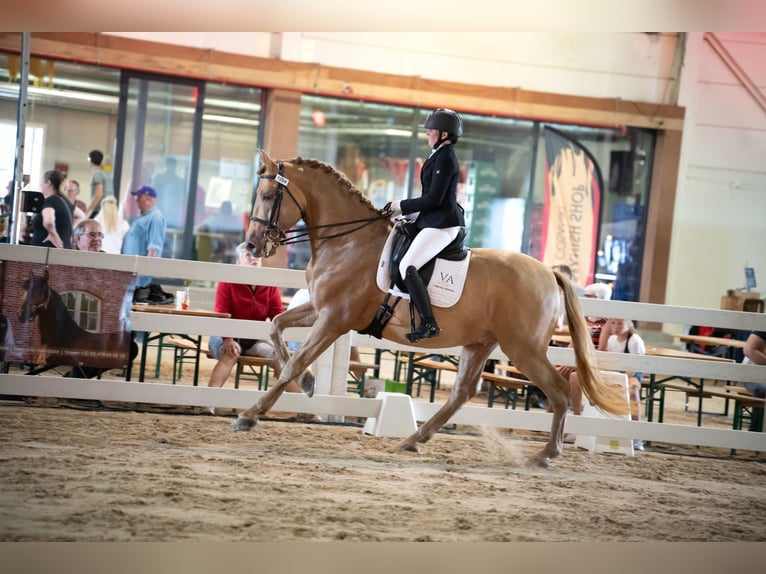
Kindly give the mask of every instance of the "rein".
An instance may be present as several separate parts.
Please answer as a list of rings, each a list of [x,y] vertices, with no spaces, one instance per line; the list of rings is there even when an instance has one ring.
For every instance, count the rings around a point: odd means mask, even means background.
[[[360,230],[374,222],[389,217],[385,215],[378,215],[374,217],[352,220],[308,227],[302,229],[296,228],[282,230],[277,226],[284,190],[286,192],[298,208],[303,219],[305,222],[305,215],[302,208],[289,188],[289,179],[283,176],[284,166],[283,161],[278,161],[278,173],[273,175],[260,175],[260,179],[275,180],[277,184],[276,197],[268,221],[252,215],[249,220],[265,225],[266,248],[268,252],[271,245],[280,246],[309,241],[308,231],[360,224],[357,227],[333,234],[321,236],[318,240],[337,238]],[[287,234],[293,234],[289,238]]]

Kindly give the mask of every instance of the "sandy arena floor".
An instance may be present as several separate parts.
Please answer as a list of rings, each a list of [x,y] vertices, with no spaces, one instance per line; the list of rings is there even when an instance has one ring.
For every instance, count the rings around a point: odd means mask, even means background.
[[[30,404],[7,402],[1,404],[0,463],[0,541],[533,541],[766,541],[766,460],[751,452],[664,445],[655,445],[632,458],[617,454],[592,454],[567,444],[563,455],[546,470],[526,466],[527,457],[542,446],[543,433],[462,427],[437,434],[418,455],[396,451],[399,440],[363,436],[360,424],[301,424],[284,415],[262,421],[252,433],[230,432],[230,418],[195,414],[169,414],[161,409],[125,410],[90,410],[83,402],[46,399]],[[694,425],[696,413],[683,411],[682,395],[677,394],[666,408],[667,421]],[[703,424],[730,428],[730,418],[706,414]],[[474,400],[486,405],[486,396]]]

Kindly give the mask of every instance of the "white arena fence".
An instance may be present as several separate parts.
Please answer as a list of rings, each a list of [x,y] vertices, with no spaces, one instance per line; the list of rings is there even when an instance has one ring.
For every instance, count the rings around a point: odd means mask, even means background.
[[[0,374],[0,394],[12,395],[120,401],[190,406],[216,406],[239,409],[250,407],[265,392],[243,389],[115,381],[9,374]],[[0,260],[118,270],[156,277],[269,285],[302,289],[306,284],[303,271],[266,268],[250,268],[226,264],[94,253],[2,244],[0,248]],[[285,392],[274,406],[275,410],[315,413],[336,421],[349,417],[375,417],[380,414],[382,399],[346,396],[350,347],[420,352],[424,349],[380,340],[353,332],[341,338],[317,360],[313,367],[317,380],[317,389],[314,398]],[[766,434],[725,429],[663,423],[579,416],[568,416],[565,431],[573,433],[766,452]],[[664,324],[707,325],[743,330],[766,330],[766,315],[762,314],[582,298],[581,303],[585,314],[621,317]],[[766,369],[760,366],[713,362],[702,360],[597,352],[598,367],[605,370],[630,371],[703,378],[711,380],[766,382]],[[269,339],[270,323],[203,317],[173,316],[135,312],[131,316],[131,330]],[[466,405],[451,418],[450,423],[545,431],[550,429],[551,415],[547,413]],[[412,405],[416,421],[425,421],[435,413],[441,404],[414,399]],[[575,365],[572,349],[551,347],[547,353],[554,364]],[[302,341],[310,329],[297,328],[286,331],[287,340]],[[427,350],[434,353],[459,355],[460,347]],[[491,357],[506,360],[505,355],[497,348]]]

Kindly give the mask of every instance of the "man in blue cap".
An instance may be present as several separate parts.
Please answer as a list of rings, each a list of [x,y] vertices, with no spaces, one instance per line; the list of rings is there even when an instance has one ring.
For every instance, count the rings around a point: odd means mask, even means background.
[[[140,213],[133,221],[123,240],[122,254],[155,257],[161,257],[166,231],[166,219],[156,206],[157,196],[156,190],[149,186],[143,186],[137,190],[131,192],[135,199]],[[141,302],[159,304],[170,304],[174,302],[174,296],[164,292],[158,284],[152,282],[152,277],[146,276],[138,276],[134,296],[134,302]]]

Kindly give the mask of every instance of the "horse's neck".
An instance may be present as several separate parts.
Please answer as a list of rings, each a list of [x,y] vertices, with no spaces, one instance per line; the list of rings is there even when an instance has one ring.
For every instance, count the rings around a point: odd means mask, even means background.
[[[363,220],[379,217],[378,211],[371,208],[357,197],[356,193],[345,188],[344,184],[336,182],[332,174],[324,175],[315,179],[313,185],[307,181],[304,185],[314,190],[314,200],[308,203],[305,214],[306,223],[309,228],[324,227],[309,230],[312,246],[312,255],[316,258],[321,257],[326,250],[336,254],[339,249],[355,252],[361,248],[382,250],[387,234],[385,220],[376,221],[366,224]],[[317,186],[316,181],[322,181]]]

